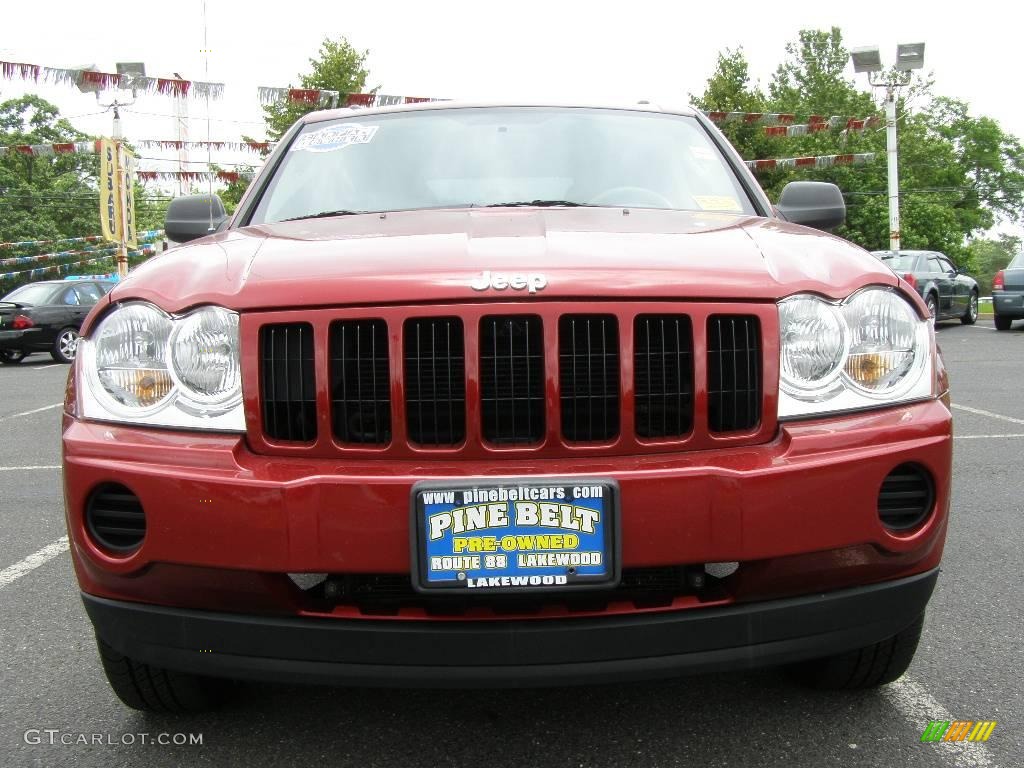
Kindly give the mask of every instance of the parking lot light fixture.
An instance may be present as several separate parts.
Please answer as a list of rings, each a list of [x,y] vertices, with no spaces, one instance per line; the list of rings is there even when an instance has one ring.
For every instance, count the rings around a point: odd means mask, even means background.
[[[923,68],[925,43],[902,43],[897,45],[897,62],[893,70],[885,71],[877,46],[854,48],[850,53],[855,73],[867,73],[870,86],[886,89],[885,103],[887,156],[887,166],[889,209],[890,249],[897,252],[901,247],[896,110],[896,94],[899,87],[909,85],[912,70]]]

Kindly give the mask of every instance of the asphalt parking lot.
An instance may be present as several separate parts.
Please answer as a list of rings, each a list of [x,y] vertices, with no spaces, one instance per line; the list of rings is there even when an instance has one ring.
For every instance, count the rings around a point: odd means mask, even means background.
[[[91,631],[78,596],[66,548],[60,478],[59,415],[67,368],[35,355],[18,367],[0,367],[0,644],[4,661],[0,689],[0,765],[232,765],[263,766],[329,764],[340,766],[482,765],[487,766],[849,766],[1016,766],[1024,764],[1024,645],[1020,641],[1024,610],[1020,550],[1024,537],[1024,502],[1020,469],[1024,444],[1024,323],[1008,333],[995,332],[989,319],[972,328],[943,322],[938,335],[952,379],[956,423],[954,509],[942,574],[929,611],[921,647],[908,676],[880,691],[852,694],[819,693],[800,689],[779,671],[694,677],[652,684],[530,691],[395,691],[240,685],[229,708],[211,715],[178,719],[140,715],[117,703],[101,673]],[[988,743],[920,743],[922,730],[933,720],[998,720]],[[179,746],[140,743],[140,734],[201,734],[202,744]]]

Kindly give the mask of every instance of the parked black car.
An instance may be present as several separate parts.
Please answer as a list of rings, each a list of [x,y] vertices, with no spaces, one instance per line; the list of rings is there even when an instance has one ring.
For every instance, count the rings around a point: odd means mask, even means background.
[[[902,250],[898,251],[876,251],[872,253],[913,286],[927,303],[934,321],[958,318],[965,324],[975,324],[978,314],[979,287],[975,279],[964,273],[944,254],[931,251]]]
[[[33,352],[49,352],[57,362],[69,363],[74,360],[81,325],[92,306],[115,285],[115,281],[100,279],[71,279],[35,282],[19,287],[0,300],[0,364],[17,364]]]
[[[995,326],[997,330],[1009,330],[1014,319],[1024,319],[1024,252],[1014,257],[1007,267],[996,274],[993,280],[993,306]]]

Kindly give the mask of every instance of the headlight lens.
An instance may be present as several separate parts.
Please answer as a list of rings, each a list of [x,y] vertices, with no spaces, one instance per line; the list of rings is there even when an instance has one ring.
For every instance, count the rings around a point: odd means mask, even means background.
[[[131,408],[148,409],[166,399],[173,387],[166,360],[166,349],[172,325],[169,317],[150,305],[133,304],[113,313],[102,323],[95,336],[95,363],[97,376],[105,392],[118,404]]]
[[[848,331],[842,315],[836,307],[809,296],[797,296],[780,304],[780,328],[782,336],[781,377],[782,385],[795,396],[801,397],[820,392],[837,383],[848,348]]]
[[[242,407],[238,314],[219,307],[204,307],[179,317],[172,317],[149,303],[133,302],[116,307],[100,321],[91,337],[80,341],[80,396],[83,417],[119,422],[226,431],[244,431],[245,425]]]
[[[779,417],[783,419],[829,412],[849,410],[929,397],[932,393],[932,345],[930,324],[917,316],[912,307],[899,293],[886,288],[869,288],[857,292],[841,303],[830,302],[817,296],[798,295],[780,302],[780,384]]]
[[[851,383],[871,393],[883,393],[896,388],[913,366],[917,353],[916,344],[919,321],[906,301],[889,291],[871,290],[857,293],[844,305],[843,314],[851,333],[851,344],[844,372]]]
[[[178,321],[170,342],[170,354],[173,373],[191,398],[199,404],[218,405],[240,395],[240,362],[237,314],[218,307],[207,307],[191,313]]]

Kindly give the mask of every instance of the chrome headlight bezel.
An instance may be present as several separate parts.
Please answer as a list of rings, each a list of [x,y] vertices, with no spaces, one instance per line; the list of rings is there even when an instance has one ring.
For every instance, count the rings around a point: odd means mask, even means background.
[[[89,336],[80,339],[77,356],[80,415],[86,419],[139,425],[225,432],[245,432],[245,423],[240,369],[241,355],[237,313],[215,305],[204,305],[178,315],[171,314],[146,301],[128,301],[113,306],[96,322]],[[155,361],[163,364],[171,383],[168,391],[153,405],[135,406],[119,401],[103,382],[97,353],[106,324],[120,321],[118,313],[141,309],[166,321],[170,326]],[[215,398],[205,398],[187,382],[175,368],[172,350],[183,324],[199,312],[220,312],[233,317],[229,354],[234,354],[234,364],[239,370],[235,384],[229,391]]]
[[[839,301],[808,293],[795,294],[779,302],[780,314],[780,376],[778,417],[780,421],[813,417],[818,415],[861,410],[894,404],[928,399],[934,396],[934,331],[928,319],[920,317],[916,309],[902,292],[890,286],[872,285],[860,289]],[[814,386],[803,386],[785,377],[787,328],[783,326],[786,302],[817,301],[841,319],[846,329],[843,340],[842,361],[824,383],[819,382]],[[884,305],[902,315],[891,322],[904,324],[904,335],[909,334],[909,347],[892,350],[882,348],[856,354],[881,355],[912,352],[912,360],[906,371],[891,386],[878,388],[866,387],[849,374],[848,365],[854,352],[857,335],[850,322],[857,318],[854,307],[865,302],[866,297],[876,298],[876,307]],[[878,317],[865,313],[862,317],[878,322]]]

